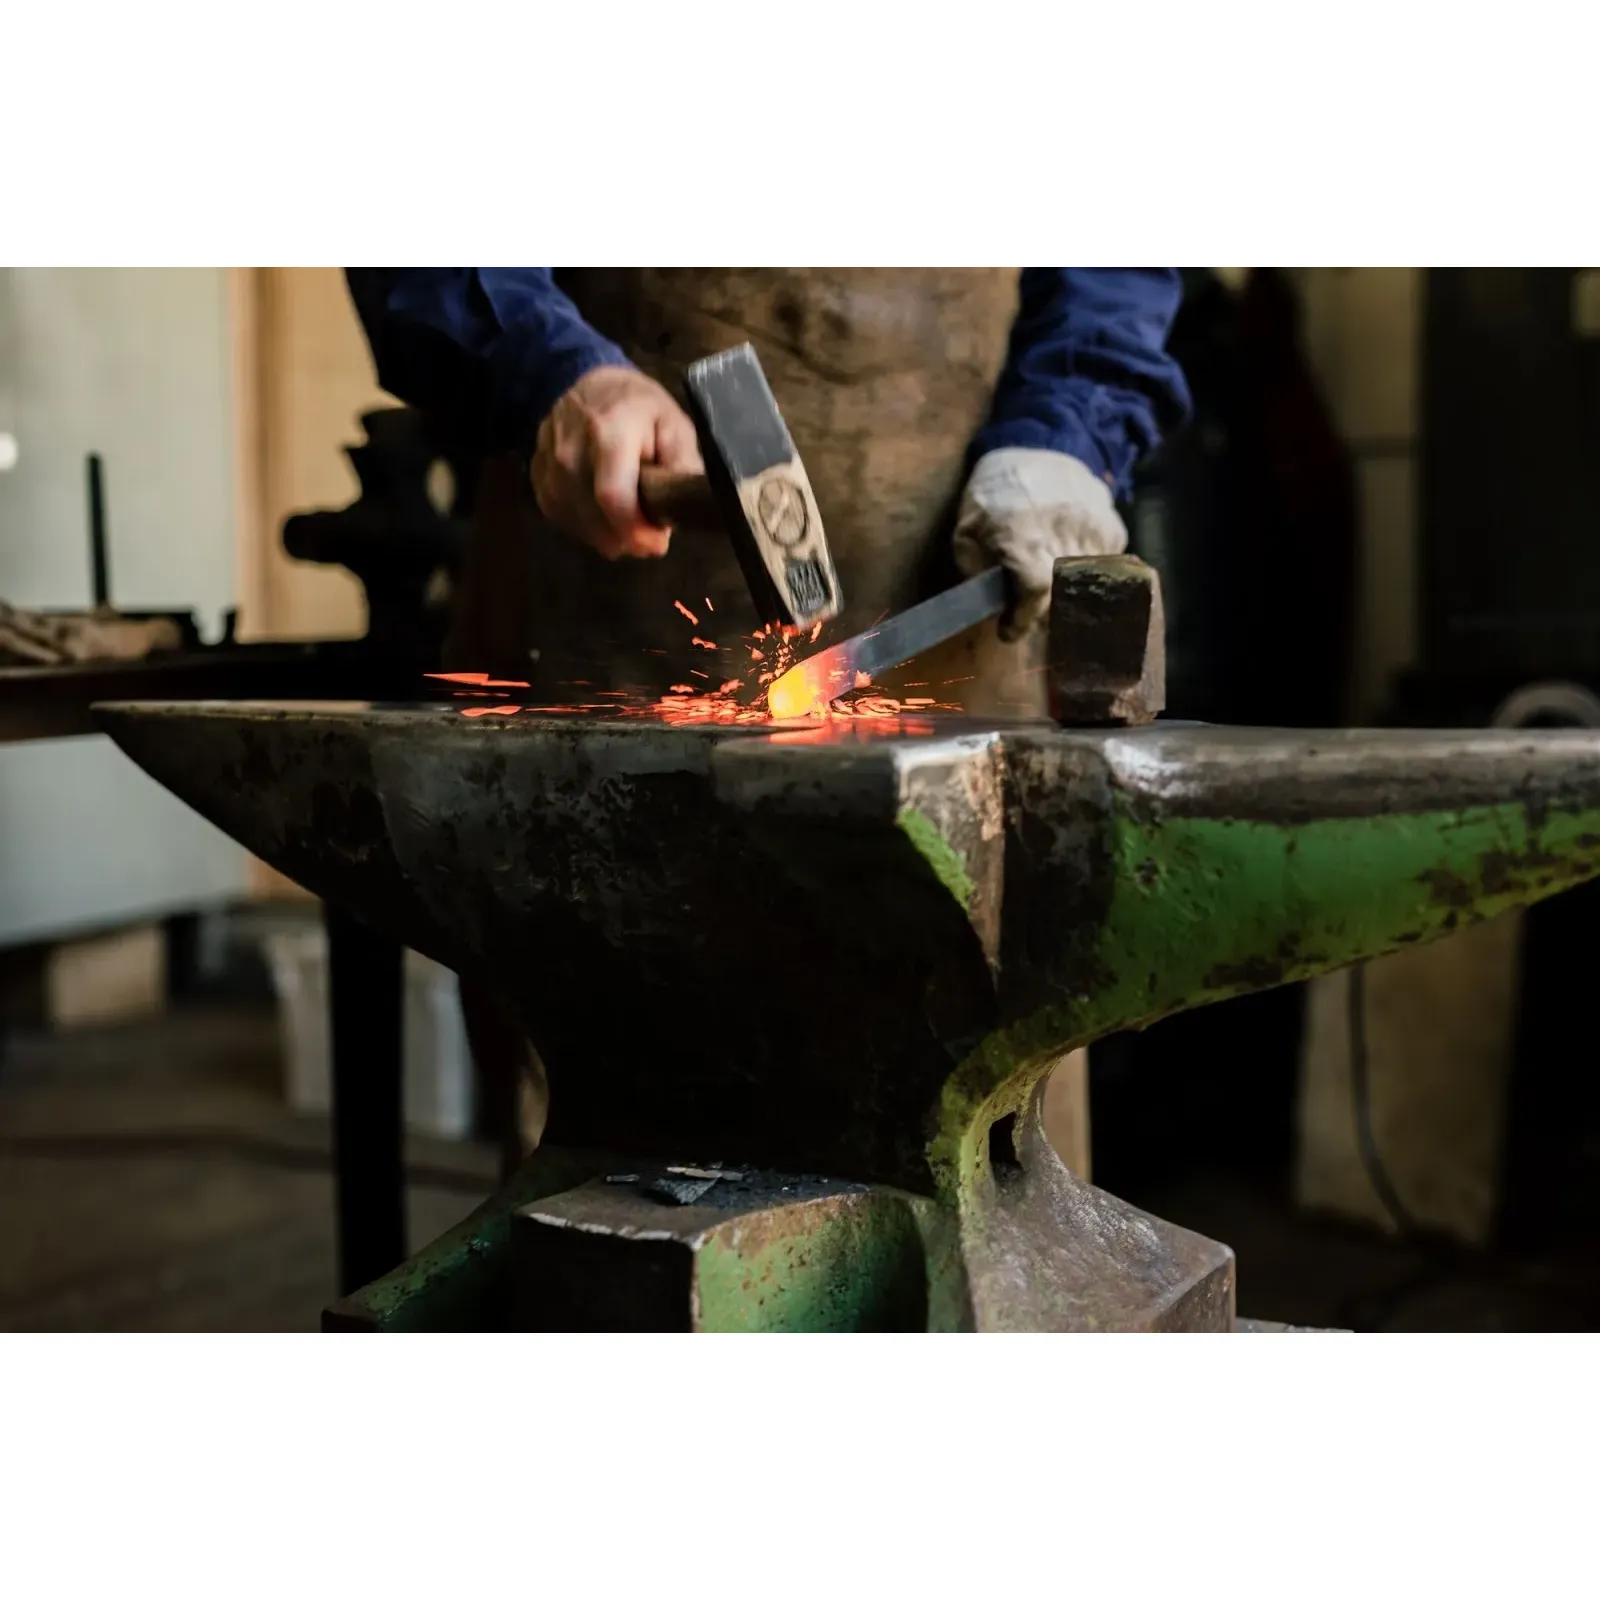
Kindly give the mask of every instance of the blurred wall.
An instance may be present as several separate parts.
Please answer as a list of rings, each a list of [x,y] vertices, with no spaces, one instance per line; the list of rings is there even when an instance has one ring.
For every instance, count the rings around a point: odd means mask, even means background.
[[[0,361],[6,427],[18,441],[16,464],[0,475],[0,595],[28,606],[79,608],[91,601],[84,462],[91,450],[104,457],[112,600],[130,608],[195,608],[213,629],[235,594],[235,461],[229,364],[230,333],[223,271],[169,269],[8,269],[0,273],[5,339]],[[0,943],[13,943],[132,920],[225,897],[239,890],[246,874],[243,853],[142,774],[106,741],[90,738],[0,747]]]
[[[228,273],[236,448],[240,463],[237,504],[239,634],[241,638],[359,638],[366,630],[366,602],[360,583],[346,570],[291,560],[282,550],[280,529],[293,512],[346,505],[358,493],[358,483],[342,449],[361,440],[360,414],[395,402],[378,389],[362,332],[338,268],[237,268]],[[262,863],[251,860],[251,893],[274,898],[307,899],[305,892]]]
[[[1304,299],[1306,348],[1337,422],[1355,455],[1359,479],[1361,524],[1361,596],[1357,627],[1356,680],[1352,687],[1356,721],[1369,720],[1380,711],[1395,673],[1414,663],[1417,649],[1417,454],[1421,268],[1308,268],[1295,273]]]
[[[246,491],[240,514],[240,629],[242,638],[360,637],[366,630],[365,599],[359,582],[345,570],[292,561],[282,552],[280,537],[283,520],[296,511],[346,505],[359,488],[342,448],[361,442],[360,413],[396,403],[378,389],[363,335],[346,292],[342,270],[335,268],[235,269],[230,284],[239,406],[237,421]]]

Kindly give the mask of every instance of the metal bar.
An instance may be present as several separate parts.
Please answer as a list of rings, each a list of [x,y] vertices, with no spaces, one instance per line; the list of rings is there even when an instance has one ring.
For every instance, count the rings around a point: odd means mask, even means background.
[[[1004,568],[992,568],[798,663],[772,683],[767,701],[775,716],[797,716],[840,697],[855,687],[858,673],[871,678],[1005,611],[1009,595],[1009,576]]]
[[[93,604],[97,609],[110,606],[110,590],[102,466],[99,454],[91,453],[87,458],[88,503],[92,569]]]

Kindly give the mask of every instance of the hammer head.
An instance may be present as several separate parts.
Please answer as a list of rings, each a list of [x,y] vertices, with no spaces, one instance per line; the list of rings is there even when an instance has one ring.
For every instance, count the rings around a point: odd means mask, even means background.
[[[717,497],[758,612],[764,622],[806,628],[835,617],[843,607],[842,595],[812,489],[752,346],[748,343],[693,363],[684,374],[685,398],[697,430],[710,484]]]
[[[1164,615],[1157,571],[1132,555],[1062,558],[1054,566],[1046,675],[1053,719],[1064,726],[1138,726],[1154,720],[1165,707],[1165,660]]]

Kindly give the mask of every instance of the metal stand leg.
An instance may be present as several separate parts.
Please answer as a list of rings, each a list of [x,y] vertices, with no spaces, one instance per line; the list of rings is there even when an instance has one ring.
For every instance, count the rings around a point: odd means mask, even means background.
[[[403,951],[331,904],[323,910],[328,943],[334,1149],[340,1290],[347,1295],[400,1265],[407,1256],[403,1151],[402,1088]]]
[[[166,918],[164,926],[167,974],[166,983],[168,1003],[179,1003],[193,996],[199,988],[201,919],[198,913],[180,913]]]

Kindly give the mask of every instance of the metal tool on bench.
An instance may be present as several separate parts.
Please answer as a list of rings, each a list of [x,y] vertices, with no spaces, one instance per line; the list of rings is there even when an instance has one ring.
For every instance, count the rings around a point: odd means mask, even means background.
[[[86,458],[89,545],[92,604],[89,610],[38,610],[16,607],[0,599],[0,668],[19,666],[27,668],[73,666],[89,663],[133,662],[195,646],[200,641],[191,612],[122,612],[112,606],[102,459],[97,453]]]
[[[343,698],[406,694],[437,661],[426,597],[429,576],[450,554],[450,521],[428,509],[413,515],[433,454],[418,456],[420,421],[413,413],[391,410],[367,415],[368,443],[348,452],[362,482],[362,495],[353,508],[291,519],[284,536],[292,555],[347,565],[367,589],[369,632],[362,639],[237,641],[234,612],[226,613],[222,639],[205,644],[192,611],[129,612],[112,606],[104,472],[98,455],[87,462],[92,609],[25,613],[0,601],[0,742],[92,734],[91,704],[109,698],[152,697],[333,696]]]
[[[844,602],[813,490],[753,348],[748,343],[693,363],[686,369],[683,385],[688,411],[695,424],[706,469],[705,475],[682,474],[647,465],[640,470],[640,506],[652,520],[667,526],[681,520],[721,523],[732,542],[762,623],[806,629],[837,616]]]
[[[327,1313],[328,1328],[1237,1329],[1233,1254],[1073,1178],[1043,1136],[1039,1107],[1048,1072],[1070,1049],[1173,1012],[1327,971],[1544,897],[1600,873],[1600,732],[1282,732],[1146,722],[1160,679],[1122,647],[1149,634],[1153,581],[1102,583],[1104,563],[1060,564],[1056,638],[1077,641],[1077,666],[1054,662],[1065,708],[1080,683],[1093,690],[1096,728],[930,716],[891,727],[678,726],[626,717],[462,718],[451,708],[140,705],[101,708],[104,726],[138,764],[263,859],[406,944],[497,985],[517,1006],[551,1081],[546,1139],[515,1180],[462,1224]],[[1110,593],[1123,621],[1071,628],[1074,599]]]

